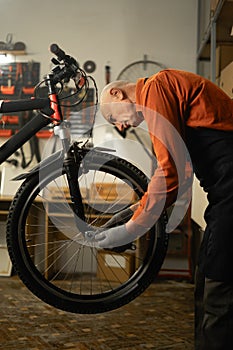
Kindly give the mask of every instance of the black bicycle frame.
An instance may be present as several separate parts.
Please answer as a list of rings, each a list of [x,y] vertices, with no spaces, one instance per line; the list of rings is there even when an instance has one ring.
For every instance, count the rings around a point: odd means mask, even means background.
[[[1,164],[5,161],[21,147],[34,135],[40,130],[51,122],[49,118],[47,118],[40,114],[37,114],[36,116],[31,119],[28,123],[9,139],[1,146],[0,147],[0,164]]]
[[[0,165],[5,161],[21,147],[34,135],[40,130],[44,127],[51,123],[49,116],[54,115],[54,110],[50,106],[50,98],[34,98],[32,99],[27,99],[7,101],[0,101],[0,113],[5,113],[23,111],[27,111],[36,109],[40,109],[42,113],[46,113],[46,117],[39,113],[34,117],[20,129],[9,139],[0,147]]]

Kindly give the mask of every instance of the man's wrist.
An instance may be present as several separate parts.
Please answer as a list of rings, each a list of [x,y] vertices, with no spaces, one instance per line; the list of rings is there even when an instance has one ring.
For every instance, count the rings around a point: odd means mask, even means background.
[[[126,228],[126,229],[128,233],[136,235],[141,236],[146,233],[149,229],[148,227],[144,227],[140,225],[138,225],[135,221],[131,220],[130,220],[125,224]]]

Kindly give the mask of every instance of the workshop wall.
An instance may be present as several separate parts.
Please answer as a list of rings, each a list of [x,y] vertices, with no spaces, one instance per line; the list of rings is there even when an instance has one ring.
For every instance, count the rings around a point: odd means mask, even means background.
[[[49,62],[51,56],[48,49],[51,43],[57,43],[65,50],[76,57],[81,67],[87,59],[95,61],[97,68],[94,74],[100,90],[105,84],[105,65],[109,65],[111,69],[111,80],[114,80],[123,68],[130,63],[142,59],[144,54],[147,54],[148,58],[162,63],[168,67],[178,68],[195,72],[196,66],[195,58],[196,52],[196,25],[197,21],[196,0],[120,0],[114,1],[110,0],[70,0],[66,1],[58,0],[16,0],[0,0],[1,9],[0,40],[4,41],[8,33],[13,33],[13,41],[22,41],[26,44],[28,56],[22,57],[16,57],[20,60],[41,62],[41,76],[47,73],[50,67]]]

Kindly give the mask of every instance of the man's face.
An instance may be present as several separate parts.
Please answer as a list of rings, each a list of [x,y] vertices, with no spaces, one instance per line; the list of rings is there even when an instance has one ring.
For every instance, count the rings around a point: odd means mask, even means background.
[[[101,106],[101,111],[106,120],[110,123],[114,125],[121,131],[130,127],[130,126],[135,127],[137,127],[143,120],[143,116],[139,113],[137,113],[135,104],[126,100],[123,100],[125,101],[103,103]]]

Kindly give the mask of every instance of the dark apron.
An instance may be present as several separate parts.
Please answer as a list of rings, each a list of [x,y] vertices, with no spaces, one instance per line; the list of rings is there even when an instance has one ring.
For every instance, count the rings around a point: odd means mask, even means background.
[[[193,168],[195,173],[207,195],[209,204],[204,215],[207,224],[200,250],[199,261],[199,269],[204,273],[206,277],[218,281],[233,281],[233,132],[224,131],[200,128],[195,129],[191,128],[187,128],[186,142],[193,164]]]

